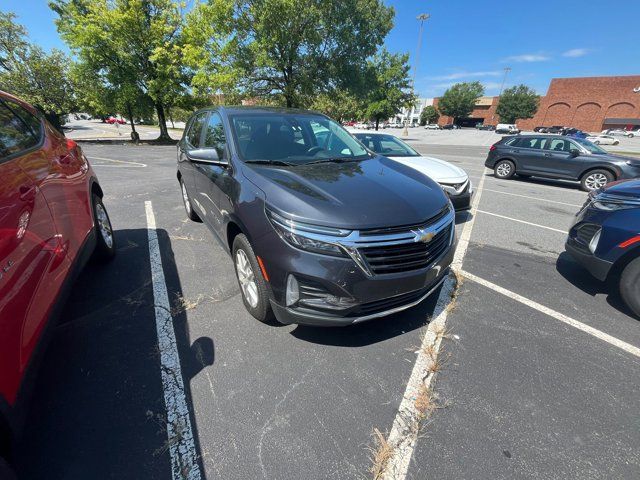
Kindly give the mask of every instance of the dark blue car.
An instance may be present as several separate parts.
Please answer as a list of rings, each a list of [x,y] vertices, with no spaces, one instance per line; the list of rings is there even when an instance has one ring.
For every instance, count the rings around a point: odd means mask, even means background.
[[[570,228],[565,249],[595,277],[600,280],[619,283],[619,290],[624,301],[636,315],[640,317],[640,179],[614,182],[590,194],[588,200],[576,216],[575,222]]]

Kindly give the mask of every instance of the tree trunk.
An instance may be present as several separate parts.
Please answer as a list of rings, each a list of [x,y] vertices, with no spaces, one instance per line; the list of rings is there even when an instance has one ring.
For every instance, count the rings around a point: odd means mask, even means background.
[[[135,133],[136,133],[135,125],[134,124],[134,119],[131,104],[129,103],[127,103],[127,111],[129,118],[131,126],[132,132]]]
[[[164,141],[170,141],[171,139],[168,132],[166,123],[166,119],[163,105],[158,101],[155,105],[160,131],[160,135],[157,140]]]
[[[379,127],[379,118],[376,118],[375,126],[375,130],[378,131]]]
[[[293,102],[289,95],[287,95],[285,96],[286,102],[286,107],[288,108],[292,108],[293,106]]]

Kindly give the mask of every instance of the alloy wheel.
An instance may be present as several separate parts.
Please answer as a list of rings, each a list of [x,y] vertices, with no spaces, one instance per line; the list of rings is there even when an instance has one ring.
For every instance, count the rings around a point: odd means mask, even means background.
[[[101,203],[97,203],[95,207],[98,228],[103,239],[108,248],[113,248],[113,236],[112,227],[108,216],[104,207]]]
[[[509,175],[511,171],[511,166],[510,164],[505,162],[506,163],[501,163],[497,168],[497,174],[501,177],[505,177]]]
[[[259,299],[257,286],[254,273],[246,253],[242,249],[238,249],[236,253],[236,269],[241,289],[245,299],[250,306],[254,309],[258,304],[258,299]]]
[[[607,178],[604,174],[600,173],[593,173],[588,176],[585,180],[585,186],[590,190],[595,190],[601,188],[607,184]]]

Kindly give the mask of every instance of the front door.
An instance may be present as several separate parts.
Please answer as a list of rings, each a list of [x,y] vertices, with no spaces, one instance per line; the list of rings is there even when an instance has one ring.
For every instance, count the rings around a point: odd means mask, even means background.
[[[578,146],[569,140],[564,138],[550,138],[545,145],[543,166],[545,174],[552,177],[557,177],[571,179],[575,179],[581,168],[583,161],[580,155],[581,150]]]

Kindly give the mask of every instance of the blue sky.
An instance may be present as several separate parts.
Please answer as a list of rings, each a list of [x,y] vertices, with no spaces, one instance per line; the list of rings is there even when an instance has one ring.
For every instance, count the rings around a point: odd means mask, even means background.
[[[419,67],[416,76],[416,90],[422,96],[438,96],[452,84],[461,81],[479,80],[484,84],[488,95],[497,95],[506,66],[512,69],[507,78],[506,86],[524,83],[544,94],[552,77],[560,77],[640,74],[640,4],[637,0],[608,4],[595,0],[573,0],[524,2],[517,0],[438,0],[430,1],[408,0],[385,0],[386,4],[394,6],[396,12],[395,25],[386,41],[387,49],[396,52],[410,52],[413,66],[418,38],[417,14],[428,13],[432,17],[425,22]],[[48,49],[54,47],[66,49],[56,32],[53,15],[45,0],[2,0],[0,9],[15,12],[28,30],[32,41]]]

